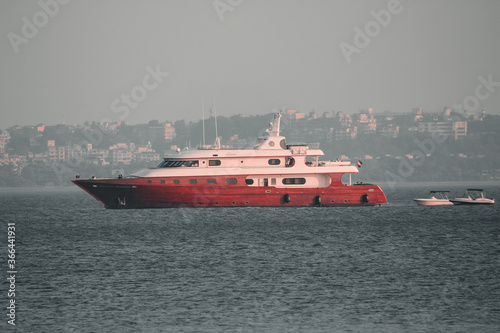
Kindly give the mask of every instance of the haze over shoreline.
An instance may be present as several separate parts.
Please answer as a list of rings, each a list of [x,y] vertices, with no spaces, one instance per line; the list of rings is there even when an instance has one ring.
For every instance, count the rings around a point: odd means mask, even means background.
[[[465,0],[419,1],[399,0],[353,1],[302,1],[298,0],[208,1],[84,1],[41,0],[37,1],[4,1],[0,3],[0,71],[0,97],[1,127],[42,123],[48,125],[60,123],[80,124],[88,120],[126,121],[133,125],[151,119],[175,121],[180,119],[195,120],[201,117],[202,95],[207,116],[216,96],[217,115],[269,113],[274,108],[294,108],[305,113],[315,109],[318,113],[340,111],[351,114],[371,107],[376,112],[408,112],[415,106],[430,112],[459,105],[478,113],[484,108],[489,114],[500,114],[500,41],[497,35],[500,30],[500,2],[495,0],[476,2]]]

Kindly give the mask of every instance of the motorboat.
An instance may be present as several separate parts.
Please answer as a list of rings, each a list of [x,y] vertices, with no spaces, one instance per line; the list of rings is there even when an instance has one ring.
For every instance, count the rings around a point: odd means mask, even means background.
[[[415,198],[414,201],[419,205],[427,206],[446,205],[453,205],[453,204],[448,197],[448,193],[451,191],[430,191],[426,198]]]
[[[467,189],[463,197],[459,198],[452,199],[450,200],[453,204],[458,205],[463,205],[486,204],[494,204],[496,200],[487,198],[483,189]]]

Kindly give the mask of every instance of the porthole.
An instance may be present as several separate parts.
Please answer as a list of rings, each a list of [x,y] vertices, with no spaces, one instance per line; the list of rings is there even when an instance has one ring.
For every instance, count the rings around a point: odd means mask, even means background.
[[[165,180],[160,180],[160,183],[163,184],[165,183]]]
[[[235,205],[237,203],[233,201],[232,204]]]
[[[190,179],[189,182],[191,184],[197,184],[197,180],[195,179]]]
[[[274,141],[270,141],[269,144],[269,146],[273,147],[275,145]]]
[[[216,179],[207,179],[207,184],[216,184]]]
[[[344,203],[347,203],[349,201],[346,199],[345,198]]]
[[[248,200],[247,202],[246,200],[245,204],[249,204]]]
[[[178,184],[181,182],[178,180],[174,180],[173,182],[174,184]]]
[[[232,185],[237,183],[237,179],[235,178],[227,178],[226,181],[226,183]]]
[[[219,205],[219,202],[215,202],[216,205]]]
[[[334,203],[335,201],[336,200],[331,200],[331,203]]]
[[[147,180],[147,183],[151,183],[152,181],[151,180]]]

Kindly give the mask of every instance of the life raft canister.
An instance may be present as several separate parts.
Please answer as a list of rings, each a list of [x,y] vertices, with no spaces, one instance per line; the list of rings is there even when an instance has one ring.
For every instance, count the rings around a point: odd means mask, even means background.
[[[367,203],[369,203],[369,198],[368,194],[364,194],[363,196],[362,194],[361,201],[366,204]]]
[[[289,203],[291,200],[290,194],[286,194],[283,196],[283,200],[285,203]]]

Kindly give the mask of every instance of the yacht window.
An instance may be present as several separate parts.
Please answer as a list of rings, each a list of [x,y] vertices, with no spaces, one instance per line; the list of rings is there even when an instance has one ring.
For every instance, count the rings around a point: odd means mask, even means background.
[[[174,180],[173,182],[174,184],[178,184],[181,182],[178,180]]]
[[[271,185],[274,186],[276,185],[276,178],[271,178]]]
[[[219,166],[221,165],[221,161],[219,160],[209,160],[209,166]]]
[[[180,167],[198,167],[199,165],[199,161],[197,160],[165,160],[157,167],[160,168]]]
[[[197,184],[197,180],[195,179],[190,179],[189,183],[190,181],[190,184]]]
[[[306,182],[305,178],[284,178],[282,181],[283,184],[288,185],[294,185],[305,184]]]
[[[207,184],[216,184],[216,179],[207,179]]]
[[[253,185],[254,184],[254,180],[252,179],[246,179],[245,181],[247,185]]]
[[[270,164],[268,165],[279,165],[280,163],[280,159],[269,159],[268,163]]]
[[[226,183],[232,185],[237,183],[237,179],[235,178],[227,178],[226,181]]]

